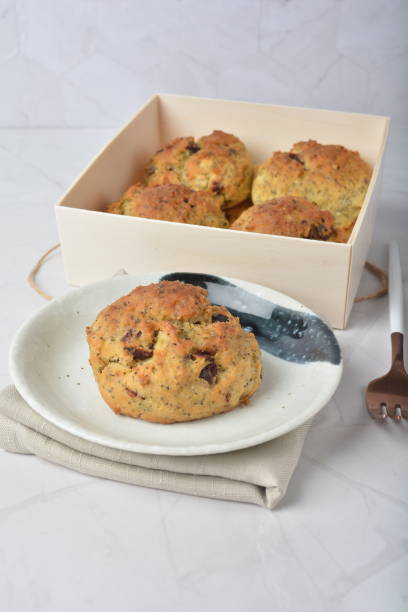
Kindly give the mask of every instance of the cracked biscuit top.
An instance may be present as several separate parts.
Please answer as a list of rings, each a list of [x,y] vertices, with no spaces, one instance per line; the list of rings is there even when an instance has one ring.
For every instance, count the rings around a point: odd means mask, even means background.
[[[334,215],[336,229],[340,235],[347,235],[355,222],[364,200],[371,176],[371,169],[358,153],[339,145],[324,145],[312,140],[296,143],[289,152],[276,152],[257,169],[252,188],[252,198],[255,205],[259,205],[273,198],[288,196],[295,196],[306,199],[317,204],[321,209],[330,211]]]
[[[169,423],[194,420],[225,412],[246,403],[259,386],[261,379],[261,356],[259,347],[254,335],[243,330],[238,319],[224,307],[210,304],[205,289],[176,281],[163,281],[147,286],[140,286],[101,311],[92,325],[86,329],[90,353],[90,362],[102,397],[114,412],[158,423]]]
[[[145,169],[144,181],[149,186],[160,185],[168,183],[185,185],[196,191],[207,191],[218,201],[223,208],[230,208],[245,200],[250,194],[252,175],[252,164],[249,154],[244,145],[236,136],[215,129],[210,135],[202,137],[196,142],[193,137],[177,138],[171,141],[153,155]]]
[[[139,182],[129,188],[118,202],[113,203],[107,208],[107,212],[154,219],[216,227],[228,227],[228,222],[219,204],[204,191],[198,192],[181,185],[168,184],[146,187]]]
[[[283,197],[271,200],[257,206],[253,206],[243,212],[231,226],[231,229],[254,232],[322,240],[328,240],[334,233],[333,224],[334,218],[330,212],[321,210],[317,205],[302,198],[288,197]]]

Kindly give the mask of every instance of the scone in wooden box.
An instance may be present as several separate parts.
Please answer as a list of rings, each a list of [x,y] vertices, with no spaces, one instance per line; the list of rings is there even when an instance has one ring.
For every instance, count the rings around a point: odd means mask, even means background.
[[[352,307],[372,235],[376,208],[379,197],[381,164],[387,135],[389,121],[386,117],[330,111],[168,95],[156,95],[151,98],[96,158],[55,206],[67,282],[73,285],[80,285],[112,276],[118,269],[124,268],[130,273],[149,271],[175,271],[202,272],[236,277],[266,285],[296,298],[324,317],[336,328],[345,328]],[[287,150],[297,141],[312,139],[329,144],[341,144],[358,152],[374,169],[363,207],[348,242],[344,244],[243,232],[109,214],[102,212],[109,203],[116,200],[132,182],[139,178],[144,165],[151,155],[167,141],[177,136],[199,136],[210,133],[214,128],[235,134],[245,143],[255,163],[260,163],[277,150]]]

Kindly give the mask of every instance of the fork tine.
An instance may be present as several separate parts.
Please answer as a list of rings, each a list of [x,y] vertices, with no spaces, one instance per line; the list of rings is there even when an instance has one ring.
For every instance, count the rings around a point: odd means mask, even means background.
[[[375,420],[381,422],[385,421],[388,415],[387,414],[386,408],[385,404],[381,403],[382,404],[375,404],[371,402],[367,401],[366,404],[367,409],[371,417]]]
[[[371,381],[368,385],[366,391],[366,402],[370,415],[375,418],[385,420],[387,416],[400,423],[403,418],[408,420],[408,375],[404,363],[404,318],[403,289],[400,256],[397,244],[394,240],[389,246],[389,315],[391,338],[391,368],[385,375]]]

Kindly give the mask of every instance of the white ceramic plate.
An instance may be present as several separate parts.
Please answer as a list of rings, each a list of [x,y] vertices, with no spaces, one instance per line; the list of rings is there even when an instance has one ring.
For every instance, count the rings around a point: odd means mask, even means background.
[[[22,397],[42,416],[61,428],[84,439],[115,448],[137,452],[176,455],[192,455],[220,453],[256,445],[286,433],[303,423],[323,408],[335,391],[341,377],[342,365],[339,347],[330,329],[308,309],[291,298],[267,288],[234,279],[219,279],[221,285],[206,284],[212,301],[236,308],[242,313],[253,313],[260,317],[256,321],[266,322],[272,312],[274,341],[265,340],[268,350],[263,350],[263,382],[249,405],[240,407],[228,413],[193,422],[167,425],[150,423],[114,414],[101,398],[88,361],[88,348],[85,337],[85,326],[91,324],[100,310],[138,285],[157,281],[162,275],[151,274],[140,276],[121,276],[73,290],[42,308],[18,332],[11,347],[10,358],[11,376]],[[299,317],[306,322],[306,330],[299,331]],[[284,308],[298,311],[293,318]],[[283,359],[269,352],[283,354]]]

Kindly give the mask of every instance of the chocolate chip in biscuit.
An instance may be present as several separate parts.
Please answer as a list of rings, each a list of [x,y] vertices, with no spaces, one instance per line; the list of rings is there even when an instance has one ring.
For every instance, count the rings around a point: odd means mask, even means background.
[[[219,322],[226,322],[228,321],[228,317],[222,314],[217,314],[212,316],[212,323]]]
[[[121,341],[125,343],[130,341],[133,337],[133,330],[131,329],[129,329],[124,335],[121,339]]]
[[[293,153],[289,153],[289,158],[296,161],[301,164],[304,165],[304,163],[298,155]]]
[[[153,355],[153,351],[139,348],[131,347],[125,347],[125,350],[132,354],[133,358],[136,360],[143,360],[151,358]]]
[[[200,150],[200,146],[196,143],[192,142],[193,143],[189,143],[186,148],[190,153],[191,154],[193,154],[199,151]]]
[[[217,181],[214,181],[212,184],[212,191],[218,195],[222,193],[224,189],[223,185]]]
[[[132,398],[134,398],[138,396],[138,394],[137,392],[132,390],[127,387],[126,386],[125,390],[128,395]]]
[[[217,373],[217,365],[212,361],[206,365],[201,371],[199,377],[204,379],[205,380],[210,384],[214,384]]]

